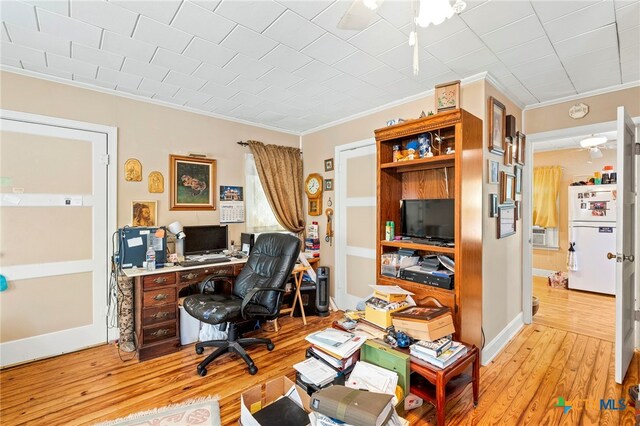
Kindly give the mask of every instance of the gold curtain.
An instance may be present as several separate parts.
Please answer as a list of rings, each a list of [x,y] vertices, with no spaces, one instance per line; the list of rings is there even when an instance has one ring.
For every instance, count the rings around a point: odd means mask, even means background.
[[[247,141],[253,155],[259,178],[265,192],[266,197],[280,225],[292,232],[299,234],[305,230],[305,218],[302,193],[303,187],[303,168],[300,149],[296,148],[272,145],[266,145],[257,141]]]
[[[543,167],[535,167],[533,173],[533,225],[543,227],[558,227],[558,216],[557,201],[560,188],[560,181],[562,173],[561,167],[557,166],[547,166]]]

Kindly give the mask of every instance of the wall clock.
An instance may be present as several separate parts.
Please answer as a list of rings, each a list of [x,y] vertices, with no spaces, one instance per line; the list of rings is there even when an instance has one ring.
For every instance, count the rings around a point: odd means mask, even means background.
[[[322,214],[322,202],[323,180],[322,176],[316,173],[312,173],[306,178],[305,183],[305,191],[307,195],[308,199],[308,214],[312,216],[318,216]]]

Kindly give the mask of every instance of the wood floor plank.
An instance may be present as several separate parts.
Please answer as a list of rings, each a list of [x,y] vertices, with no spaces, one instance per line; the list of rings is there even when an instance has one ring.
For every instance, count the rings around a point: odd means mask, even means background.
[[[604,398],[618,400],[621,396],[621,386],[615,382],[615,362],[614,358],[616,349],[612,348],[610,358],[610,362],[607,373],[607,377],[604,394]],[[605,410],[600,417],[600,425],[605,426],[610,426],[619,425],[620,413],[615,410]],[[640,357],[636,355],[636,359],[640,359]]]
[[[506,423],[503,418],[507,413],[507,411],[522,390],[523,385],[525,384],[536,366],[546,358],[550,359],[561,343],[562,339],[557,339],[558,330],[549,328],[543,332],[543,335],[526,358],[510,376],[508,381],[501,389],[499,394],[494,400],[491,405],[484,413],[478,424],[482,425],[503,424],[510,424],[519,417],[519,412],[515,419],[506,418]],[[511,412],[511,417],[515,414]]]
[[[579,424],[580,419],[584,410],[593,409],[590,401],[585,400],[593,370],[599,345],[599,340],[590,336],[587,342],[584,354],[578,367],[573,385],[566,399],[571,401],[575,401],[573,408],[566,413],[562,415],[560,425],[574,425]]]
[[[566,333],[561,346],[556,352],[551,363],[545,371],[545,375],[529,403],[522,413],[516,424],[529,425],[538,425],[543,424],[541,419],[548,411],[553,409],[553,406],[557,400],[553,396],[553,392],[557,385],[559,379],[570,357],[575,345],[577,337],[576,333]]]
[[[554,406],[558,401],[558,397],[563,397],[567,399],[566,395],[570,394],[576,375],[579,366],[582,360],[588,339],[588,337],[583,335],[577,335],[576,340],[569,358],[558,380],[554,389],[551,394],[553,399],[552,409],[548,409],[539,424],[550,425],[558,425],[563,415],[563,410]]]
[[[606,376],[601,373],[608,370],[608,366],[610,365],[613,346],[611,342],[601,340],[599,346],[591,377],[589,381],[585,399],[593,401],[599,401],[604,398],[606,387]],[[599,424],[602,412],[607,410],[595,409],[591,407],[585,407],[580,420],[581,425],[595,425]]]
[[[517,375],[512,379],[509,388],[505,389],[505,393],[512,393],[513,396],[504,410],[504,414],[500,418],[500,424],[518,424],[521,414],[530,404],[537,391],[546,375],[547,371],[552,370],[552,363],[555,359],[557,354],[562,352],[562,346],[568,332],[561,330],[557,330],[547,348],[543,348],[544,352],[533,364],[530,371],[525,371],[524,365],[519,371]]]
[[[529,356],[536,346],[538,342],[545,334],[545,330],[552,330],[545,327],[534,326],[534,331],[519,351],[503,369],[490,386],[486,390],[479,399],[478,407],[471,413],[468,420],[475,424],[484,416],[491,407],[494,402],[500,395],[503,389],[521,365]],[[479,383],[482,385],[482,375]]]

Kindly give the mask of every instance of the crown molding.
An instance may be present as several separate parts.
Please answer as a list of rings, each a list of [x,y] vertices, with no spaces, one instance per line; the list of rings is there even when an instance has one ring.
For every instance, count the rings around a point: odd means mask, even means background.
[[[222,115],[197,109],[148,98],[88,84],[30,71],[0,64],[0,71],[3,71],[26,76],[38,79],[80,88],[133,100],[183,111],[236,123],[292,135],[301,137],[301,133],[285,129],[252,122],[245,120]]]
[[[636,81],[594,90],[551,100],[534,104],[527,105],[523,110],[526,111],[549,106],[567,102],[579,100],[588,97],[600,95],[640,86],[640,80]]]
[[[395,101],[349,116],[322,125],[302,132],[301,135],[304,136],[351,121],[394,107],[418,100],[434,93],[436,89],[432,89]],[[461,80],[461,86],[463,86],[474,82],[483,80],[486,78],[487,72],[482,72]]]
[[[518,101],[516,96],[512,93],[490,73],[486,71],[486,81],[488,82],[498,90],[508,96],[510,101],[520,108],[523,111],[525,107],[525,104]]]

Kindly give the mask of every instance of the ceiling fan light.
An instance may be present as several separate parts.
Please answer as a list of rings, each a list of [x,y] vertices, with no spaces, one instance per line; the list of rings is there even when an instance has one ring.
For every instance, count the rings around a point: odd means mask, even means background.
[[[363,4],[370,10],[376,10],[378,7],[378,1],[376,0],[362,0]]]
[[[462,0],[456,0],[452,7],[452,10],[457,14],[461,13],[466,7],[468,5]]]
[[[580,143],[581,147],[585,148],[590,147],[595,147],[599,145],[601,145],[607,142],[607,138],[604,136],[593,136],[592,134],[592,136],[584,139],[580,141]]]
[[[453,16],[454,11],[448,0],[420,0],[418,17],[416,19],[417,24],[422,27],[426,27],[432,23],[436,26],[452,16]]]
[[[592,146],[594,147],[589,148],[589,154],[591,159],[593,159],[602,158],[603,156],[602,151],[596,146]]]

